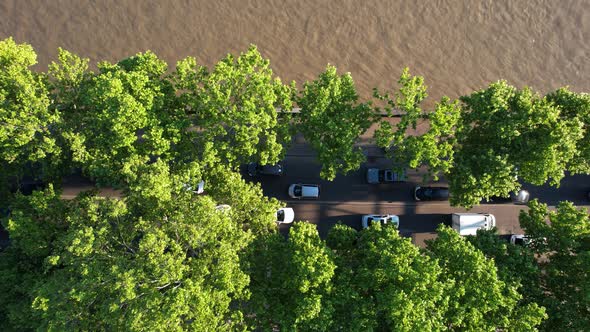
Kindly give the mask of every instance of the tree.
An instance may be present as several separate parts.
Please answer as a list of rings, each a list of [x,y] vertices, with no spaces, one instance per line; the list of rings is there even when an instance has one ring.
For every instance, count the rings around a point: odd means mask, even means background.
[[[458,147],[455,152],[454,166],[449,175],[449,182],[452,204],[470,207],[484,199],[493,196],[507,197],[509,193],[520,188],[519,181],[540,185],[548,181],[551,185],[558,186],[569,164],[576,153],[576,146],[583,133],[582,124],[577,118],[562,119],[560,109],[546,98],[541,98],[529,88],[519,90],[502,81],[491,84],[487,89],[460,98],[465,105],[465,111],[462,116],[462,123],[457,132]]]
[[[409,68],[405,68],[398,82],[400,86],[399,91],[394,94],[394,99],[387,93],[381,94],[375,89],[374,96],[381,101],[385,101],[386,105],[383,110],[390,116],[396,107],[401,113],[400,120],[394,129],[390,122],[382,120],[379,127],[374,134],[377,145],[386,150],[386,154],[393,162],[393,167],[400,170],[406,167],[415,168],[426,165],[429,173],[425,178],[431,177],[438,181],[439,176],[446,173],[451,169],[456,141],[454,135],[456,127],[459,123],[461,110],[458,101],[451,102],[448,97],[443,97],[440,102],[436,104],[434,111],[425,111],[420,108],[420,104],[427,96],[423,77],[410,75]],[[414,134],[419,123],[428,122],[428,128],[425,133]]]
[[[205,330],[228,330],[239,326],[243,319],[240,311],[231,307],[232,303],[247,299],[248,276],[240,268],[239,254],[252,239],[251,233],[243,230],[241,225],[232,220],[231,215],[215,209],[216,203],[209,197],[195,197],[189,193],[176,196],[174,200],[156,206],[151,214],[137,214],[141,209],[134,205],[148,202],[103,199],[87,193],[71,201],[59,201],[59,194],[49,190],[43,193],[38,192],[29,197],[20,196],[7,227],[13,241],[8,250],[4,252],[1,266],[3,306],[0,310],[3,324],[15,329],[70,330]]]
[[[519,306],[524,304],[533,303],[541,303],[540,299],[543,297],[543,291],[540,283],[541,271],[537,263],[537,260],[532,249],[537,243],[534,239],[530,239],[531,242],[525,246],[512,244],[499,236],[496,229],[491,230],[478,230],[477,236],[473,236],[467,237],[467,240],[477,249],[483,252],[487,258],[493,259],[498,270],[498,277],[508,285],[516,286],[518,291],[523,297],[520,302]]]
[[[442,270],[439,280],[447,285],[444,295],[448,297],[448,308],[443,315],[443,323],[448,329],[487,331],[495,331],[499,329],[526,331],[534,330],[546,316],[542,307],[534,303],[518,306],[521,296],[514,285],[508,284],[498,278],[497,271],[494,261],[485,257],[483,253],[475,248],[455,231],[448,227],[441,225],[438,229],[438,237],[428,242],[426,251],[432,258],[437,260]]]
[[[277,163],[285,155],[284,147],[290,142],[288,113],[279,113],[276,108],[290,111],[292,106],[291,98],[291,87],[283,85],[278,77],[273,79],[268,60],[262,58],[255,46],[251,46],[247,52],[243,53],[236,59],[230,55],[218,62],[211,73],[204,66],[198,66],[195,59],[190,57],[178,62],[173,78],[175,90],[179,95],[179,101],[197,132],[196,139],[202,144],[213,141],[219,158],[233,168],[240,164],[254,161],[263,164]]]
[[[248,265],[246,269],[250,276],[250,284],[251,298],[247,305],[251,312],[255,327],[264,330],[304,330],[325,331],[329,330],[332,312],[327,298],[331,291],[332,279],[335,267],[331,253],[320,238],[314,225],[304,222],[296,222],[290,229],[289,239],[285,240],[281,235],[274,233],[259,237],[250,247],[246,261]]]
[[[157,159],[167,162],[174,157],[173,144],[181,139],[181,133],[187,126],[175,104],[174,90],[169,82],[162,77],[166,70],[166,64],[149,51],[123,60],[117,64],[103,63],[99,64],[99,74],[84,76],[84,61],[68,53],[62,53],[59,64],[52,65],[52,75],[55,87],[56,108],[62,108],[67,121],[62,129],[63,140],[68,144],[72,159],[75,164],[81,165],[84,171],[102,185],[126,186],[134,176],[128,172],[139,162],[147,165]]]
[[[335,308],[332,330],[341,331],[387,330],[394,331],[435,331],[443,329],[442,318],[446,305],[444,294],[445,285],[439,281],[441,270],[435,261],[424,255],[407,239],[403,239],[394,227],[383,227],[375,225],[358,233],[347,226],[337,225],[328,235],[328,243],[335,253],[337,266],[333,290],[330,300]]]
[[[547,95],[548,100],[560,109],[560,114],[561,118],[566,120],[577,119],[583,123],[584,135],[578,142],[575,155],[570,162],[568,169],[573,174],[579,173],[590,174],[590,94],[586,93],[577,93],[570,91],[567,87],[563,87]]]
[[[590,268],[590,220],[586,208],[577,209],[571,202],[560,202],[555,211],[550,211],[546,205],[534,200],[529,203],[529,210],[520,212],[520,223],[526,234],[534,240],[533,250],[544,259],[539,260],[542,293],[537,300],[547,308],[549,318],[544,325],[545,331],[562,330],[579,331],[586,330],[590,323],[590,282],[588,275]]]
[[[51,126],[60,121],[59,114],[49,109],[50,102],[46,83],[42,76],[30,70],[30,67],[36,64],[36,55],[32,47],[27,44],[18,44],[11,38],[0,41],[0,164],[3,181],[12,176],[20,177],[26,175],[37,177],[42,175],[43,170],[38,174],[24,174],[31,171],[31,167],[25,167],[34,163],[49,162],[61,153],[50,130]]]
[[[297,119],[297,128],[317,153],[319,162],[322,164],[321,177],[328,180],[333,180],[338,172],[344,174],[350,171],[358,169],[365,158],[360,148],[355,145],[363,133],[369,128],[373,121],[373,111],[368,103],[357,103],[358,98],[352,77],[349,73],[338,75],[335,67],[328,65],[325,71],[319,75],[317,80],[305,83],[303,90],[295,99],[301,111]]]

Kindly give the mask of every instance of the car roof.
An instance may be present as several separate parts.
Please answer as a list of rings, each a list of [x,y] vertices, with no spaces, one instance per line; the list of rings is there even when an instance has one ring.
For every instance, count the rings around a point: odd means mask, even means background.
[[[305,184],[301,184],[302,192],[302,196],[319,196],[319,186],[317,185]]]

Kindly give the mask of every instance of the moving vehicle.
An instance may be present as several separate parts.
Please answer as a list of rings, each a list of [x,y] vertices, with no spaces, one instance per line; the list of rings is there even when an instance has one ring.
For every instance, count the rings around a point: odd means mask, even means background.
[[[369,184],[387,183],[396,182],[400,182],[405,180],[405,172],[397,173],[390,169],[367,168],[367,172],[366,177]]]
[[[362,229],[367,228],[373,223],[381,223],[381,225],[391,224],[395,226],[393,227],[399,228],[399,217],[396,215],[378,215],[373,214],[369,215],[363,215],[362,220],[361,218]]]
[[[512,234],[510,238],[510,242],[511,244],[525,246],[529,244],[530,240],[529,238],[522,234]]]
[[[43,190],[47,187],[47,183],[39,179],[36,179],[32,177],[26,176],[21,179],[12,183],[9,187],[11,193],[19,192],[23,195],[31,195],[34,191]]]
[[[197,184],[196,188],[194,188],[189,184],[184,184],[183,186],[185,190],[193,192],[195,194],[199,195],[204,193],[204,188],[205,184],[204,180],[202,180]]]
[[[217,211],[225,213],[229,212],[231,210],[231,206],[227,204],[220,204],[222,205],[217,205],[215,208]]]
[[[449,199],[449,189],[446,187],[424,187],[416,186],[414,192],[414,199],[417,201],[428,201],[432,200],[443,201]]]
[[[514,204],[521,205],[527,204],[530,199],[530,194],[527,190],[521,189],[515,192],[511,192],[508,197],[493,196],[486,200],[485,199],[485,203],[505,203],[510,202]]]
[[[476,235],[478,229],[484,229],[489,230],[496,226],[496,220],[493,214],[486,213],[452,213],[452,228],[457,231],[460,235],[464,236],[469,235]]]
[[[318,199],[320,195],[320,186],[316,184],[291,184],[288,190],[288,193],[291,198],[302,199]]]
[[[294,212],[292,208],[286,207],[278,210],[276,214],[276,222],[280,224],[284,224],[291,223],[294,221]]]
[[[247,172],[249,176],[266,175],[282,176],[284,173],[282,164],[278,163],[274,165],[261,165],[257,163],[253,162],[247,165]]]

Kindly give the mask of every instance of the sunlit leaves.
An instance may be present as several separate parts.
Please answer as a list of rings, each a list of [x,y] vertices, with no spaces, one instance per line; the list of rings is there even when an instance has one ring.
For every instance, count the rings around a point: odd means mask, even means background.
[[[327,66],[326,70],[320,74],[317,80],[305,83],[303,90],[296,99],[298,106],[302,109],[297,119],[298,123],[298,130],[302,133],[306,140],[314,149],[322,166],[320,177],[332,181],[338,173],[345,174],[350,171],[358,169],[365,158],[360,148],[355,146],[360,136],[368,129],[372,122],[373,112],[369,104],[357,102],[358,98],[352,77],[349,73],[338,75],[335,67]]]

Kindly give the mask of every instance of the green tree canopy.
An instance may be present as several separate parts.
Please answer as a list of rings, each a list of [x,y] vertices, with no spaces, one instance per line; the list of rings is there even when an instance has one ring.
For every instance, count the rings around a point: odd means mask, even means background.
[[[590,94],[586,93],[577,93],[570,91],[567,87],[563,87],[547,95],[547,99],[560,109],[560,117],[565,120],[576,119],[580,120],[583,124],[584,132],[584,137],[578,141],[575,155],[570,162],[568,169],[573,174],[579,173],[586,174],[590,174]]]
[[[520,188],[519,180],[539,185],[548,182],[557,187],[572,159],[576,154],[576,146],[583,134],[582,122],[576,118],[563,118],[559,107],[546,98],[542,98],[528,88],[519,90],[503,81],[490,84],[488,88],[460,98],[466,107],[462,117],[462,123],[456,134],[458,145],[455,152],[454,166],[448,176],[452,204],[470,207],[491,196],[508,196],[510,192]]]
[[[27,44],[17,44],[11,37],[0,41],[0,166],[2,170],[0,177],[5,178],[12,175],[19,176],[25,175],[27,168],[23,166],[35,162],[43,162],[50,159],[55,155],[59,155],[60,151],[50,130],[53,125],[57,124],[60,120],[59,114],[49,109],[50,101],[47,86],[43,76],[32,71],[30,67],[36,64],[36,54],[31,46]]]
[[[451,102],[449,98],[444,97],[437,103],[433,111],[426,111],[421,109],[420,105],[427,95],[423,77],[410,75],[409,68],[405,68],[398,82],[400,88],[392,97],[389,93],[381,94],[375,89],[374,96],[381,101],[386,101],[386,106],[382,109],[390,115],[396,110],[401,111],[400,120],[394,128],[387,120],[382,120],[379,127],[374,134],[377,145],[386,150],[386,156],[392,160],[394,167],[399,169],[407,167],[416,168],[425,165],[429,173],[427,177],[431,177],[438,181],[439,176],[448,172],[452,166],[456,141],[454,136],[456,127],[459,123],[461,110],[458,101]],[[425,133],[416,134],[417,126],[426,122],[428,126]]]
[[[31,197],[19,197],[8,225],[13,244],[2,255],[2,292],[1,324],[18,329],[67,330],[194,330],[228,330],[242,323],[241,311],[229,307],[233,302],[247,299],[248,276],[241,270],[238,255],[252,239],[251,234],[232,220],[230,215],[215,209],[216,202],[207,196],[180,195],[166,204],[156,207],[157,213],[146,215],[135,214],[140,210],[124,200],[111,200],[85,195],[71,201],[61,201],[51,189],[45,192],[36,192]]]
[[[555,211],[550,211],[546,205],[534,200],[529,203],[530,210],[520,212],[520,224],[535,245],[531,247],[540,258],[539,263],[542,272],[540,276],[543,293],[538,296],[538,302],[546,307],[549,317],[544,326],[545,330],[550,331],[558,330],[581,331],[586,330],[590,324],[590,280],[588,276],[590,269],[590,220],[587,209],[583,208],[578,209],[570,202],[560,202]]]
[[[368,103],[357,103],[358,98],[352,77],[349,72],[339,76],[335,67],[328,65],[325,71],[319,75],[317,80],[305,83],[303,91],[295,98],[298,105],[301,109],[297,119],[298,123],[297,129],[302,133],[306,140],[318,154],[318,159],[322,166],[320,177],[329,180],[333,180],[338,172],[344,174],[350,171],[358,169],[365,158],[360,148],[354,144],[358,142],[360,136],[368,129],[373,122],[373,111]]]
[[[358,233],[347,226],[337,225],[328,234],[328,244],[334,251],[337,266],[333,289],[330,299],[335,309],[332,331],[365,331],[369,330],[408,331],[437,331],[444,329],[443,320],[447,300],[444,296],[445,285],[440,281],[441,270],[435,261],[424,255],[407,239],[402,238],[395,227],[383,227],[375,225]]]
[[[447,286],[445,294],[448,298],[448,308],[443,315],[443,323],[447,328],[457,330],[495,331],[499,328],[508,330],[525,331],[534,330],[546,316],[543,308],[534,303],[518,305],[522,296],[518,293],[516,285],[504,282],[499,277],[493,260],[485,257],[483,253],[475,248],[455,231],[448,227],[441,225],[438,230],[438,237],[428,243],[426,252],[437,261],[442,270],[439,280]]]
[[[288,113],[278,113],[277,108],[290,111],[292,107],[291,96],[291,87],[283,85],[278,77],[273,79],[273,73],[269,66],[269,61],[263,58],[255,46],[251,46],[247,52],[241,54],[237,59],[230,55],[219,61],[210,73],[204,66],[198,66],[195,58],[189,57],[179,62],[173,75],[173,82],[181,104],[196,132],[196,137],[202,144],[212,141],[218,155],[223,162],[233,167],[243,163],[255,161],[264,164],[277,163],[284,155],[284,147],[290,142]]]
[[[332,279],[335,267],[331,253],[319,236],[314,225],[304,222],[297,222],[291,227],[288,240],[276,233],[260,237],[251,245],[246,261],[248,265],[247,269],[251,280],[250,284],[251,298],[246,307],[252,311],[250,315],[256,327],[266,331],[278,329],[287,330],[328,331],[331,321],[332,310],[327,298],[331,291]]]
[[[54,83],[55,107],[61,110],[66,120],[61,132],[64,142],[69,148],[72,160],[76,165],[81,165],[86,173],[102,185],[125,185],[138,176],[129,172],[137,169],[138,164],[144,165],[157,159],[163,159],[167,163],[174,155],[173,144],[181,139],[181,132],[189,125],[180,117],[181,113],[175,106],[174,88],[163,76],[167,68],[166,64],[149,51],[123,60],[117,64],[103,62],[98,65],[99,74],[87,74],[85,61],[66,51],[61,51],[59,62],[51,65],[50,78]]]

